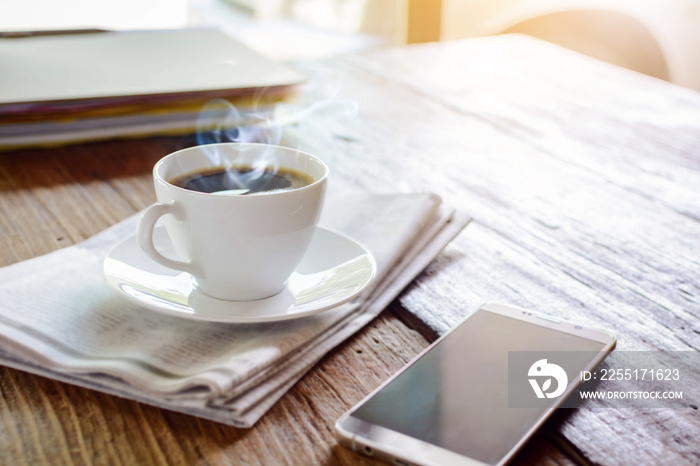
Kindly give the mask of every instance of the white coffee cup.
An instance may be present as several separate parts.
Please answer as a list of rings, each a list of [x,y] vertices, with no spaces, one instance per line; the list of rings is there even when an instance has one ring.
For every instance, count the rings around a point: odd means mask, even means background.
[[[287,281],[301,260],[311,241],[322,207],[329,171],[327,166],[319,159],[301,151],[284,147],[250,143],[222,143],[188,148],[173,153],[160,160],[153,169],[154,184],[158,202],[147,208],[138,228],[138,245],[151,259],[165,267],[189,273],[195,280],[198,288],[209,296],[223,300],[248,301],[270,297],[283,290]],[[186,174],[214,168],[234,166],[277,167],[302,173],[310,177],[310,184],[294,189],[240,195],[236,192],[212,193],[199,192],[174,185],[170,182]],[[166,230],[181,260],[166,257],[157,251],[153,243],[153,231],[159,218],[164,216]]]

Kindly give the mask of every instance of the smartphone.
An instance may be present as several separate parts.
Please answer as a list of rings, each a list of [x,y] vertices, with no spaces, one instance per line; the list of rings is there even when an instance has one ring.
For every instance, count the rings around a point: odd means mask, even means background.
[[[585,327],[544,314],[503,304],[489,303],[483,305],[429,347],[336,422],[336,436],[341,444],[353,450],[399,466],[420,465],[498,465],[506,463],[546,419],[582,381],[576,374],[593,369],[614,349],[616,338],[607,331]]]

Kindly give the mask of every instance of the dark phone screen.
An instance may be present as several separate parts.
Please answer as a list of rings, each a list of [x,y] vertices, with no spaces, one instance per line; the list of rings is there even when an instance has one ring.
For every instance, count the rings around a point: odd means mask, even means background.
[[[575,351],[600,352],[606,344],[479,309],[410,367],[355,411],[352,416],[489,464],[496,464],[512,449],[543,413],[543,408],[508,408],[508,351]]]

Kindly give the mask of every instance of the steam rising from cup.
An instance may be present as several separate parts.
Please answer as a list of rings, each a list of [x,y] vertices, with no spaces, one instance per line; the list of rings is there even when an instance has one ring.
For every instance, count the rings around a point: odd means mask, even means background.
[[[356,115],[358,110],[356,102],[338,99],[340,88],[338,76],[331,74],[326,70],[308,69],[303,71],[309,78],[308,82],[292,99],[275,102],[265,98],[267,90],[260,90],[255,94],[249,107],[236,107],[225,99],[214,99],[207,102],[200,113],[197,126],[197,142],[199,146],[228,142],[255,143],[290,146],[290,144],[282,144],[283,128],[294,127],[299,130],[304,119],[314,115],[327,119],[331,119]],[[223,195],[238,195],[247,193],[246,185],[271,174],[276,174],[279,168],[273,155],[269,151],[257,158],[245,168],[245,179],[241,179],[239,172],[226,166],[214,147],[213,148],[207,152],[212,164],[225,168],[228,176],[232,177],[228,184],[234,188],[218,192]],[[304,135],[300,133],[297,144],[291,144],[298,147]]]
[[[268,174],[276,174],[278,169],[277,160],[267,151],[245,166],[234,170],[232,166],[225,164],[217,150],[213,146],[209,151],[205,147],[211,144],[226,142],[253,142],[276,145],[280,142],[281,127],[272,123],[273,108],[264,108],[259,105],[254,105],[252,109],[246,110],[239,109],[224,99],[211,99],[203,108],[199,115],[197,129],[197,139],[198,145],[204,146],[208,156],[213,165],[219,166],[226,170],[224,174],[228,179],[225,184],[232,188],[212,193],[223,195],[240,195],[249,192],[249,186],[253,185]],[[258,98],[253,102],[259,102]]]

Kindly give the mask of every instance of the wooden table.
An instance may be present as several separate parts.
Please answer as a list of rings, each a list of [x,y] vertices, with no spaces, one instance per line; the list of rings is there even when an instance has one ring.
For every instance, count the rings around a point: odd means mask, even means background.
[[[332,192],[367,190],[383,192],[435,191],[446,203],[472,215],[476,219],[380,317],[317,364],[253,429],[243,430],[152,407],[5,368],[0,368],[0,464],[369,464],[373,462],[338,446],[332,433],[335,419],[478,304],[488,300],[511,303],[610,329],[618,335],[618,349],[696,350],[700,349],[700,94],[607,65],[523,36],[506,36],[378,51],[316,63],[311,66],[337,78],[338,98],[357,103],[358,115],[330,118],[327,111],[314,114],[285,131],[285,143],[295,143],[326,160],[333,170]],[[154,202],[151,166],[168,152],[193,144],[192,137],[173,137],[105,142],[0,154],[0,264],[7,265],[79,242]],[[519,454],[514,463],[567,464],[581,460],[604,464],[699,464],[700,420],[696,406],[677,410],[561,411]],[[700,383],[700,371],[690,375]]]

